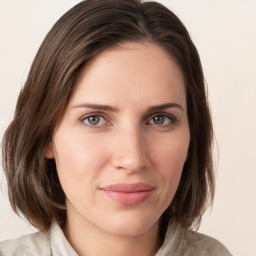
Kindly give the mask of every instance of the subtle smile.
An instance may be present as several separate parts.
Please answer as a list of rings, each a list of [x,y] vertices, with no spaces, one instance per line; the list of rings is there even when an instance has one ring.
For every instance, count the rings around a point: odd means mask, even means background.
[[[104,187],[100,188],[104,193],[107,196],[118,203],[125,206],[135,206],[140,204],[146,201],[150,195],[151,193],[155,188],[153,186],[143,183],[127,184],[129,183],[117,183],[119,184],[114,184]]]

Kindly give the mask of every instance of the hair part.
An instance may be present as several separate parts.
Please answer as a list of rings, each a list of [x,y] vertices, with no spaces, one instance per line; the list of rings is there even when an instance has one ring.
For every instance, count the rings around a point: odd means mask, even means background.
[[[45,158],[45,150],[51,140],[53,132],[63,115],[68,102],[75,88],[76,82],[86,63],[95,56],[106,49],[117,46],[124,42],[151,42],[161,47],[173,57],[181,69],[185,80],[188,118],[191,137],[187,160],[184,166],[180,183],[174,198],[170,206],[163,214],[160,221],[160,235],[164,236],[170,218],[180,223],[185,228],[198,228],[205,209],[212,203],[214,195],[214,175],[212,163],[211,147],[213,134],[211,118],[206,93],[203,71],[198,53],[186,29],[180,20],[169,10],[161,4],[154,2],[142,2],[138,0],[87,0],[76,5],[60,18],[47,35],[38,51],[33,63],[26,82],[19,96],[13,120],[4,134],[2,147],[3,165],[8,184],[9,199],[14,212],[23,214],[33,226],[44,232],[48,230],[53,220],[57,220],[61,226],[65,224],[66,217],[65,196],[59,181],[54,160]]]

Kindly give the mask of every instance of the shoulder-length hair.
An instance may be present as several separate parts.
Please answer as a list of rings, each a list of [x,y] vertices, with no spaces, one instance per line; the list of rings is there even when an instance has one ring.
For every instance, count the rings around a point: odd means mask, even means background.
[[[65,196],[59,181],[54,160],[45,158],[46,146],[50,143],[54,129],[62,117],[74,89],[77,80],[82,70],[88,61],[104,50],[118,45],[124,42],[149,42],[160,46],[175,59],[183,73],[185,82],[188,118],[191,137],[187,161],[184,166],[179,186],[171,205],[163,214],[160,221],[160,230],[164,235],[167,224],[171,219],[176,221],[186,228],[198,227],[203,213],[212,201],[214,193],[214,175],[212,165],[211,147],[212,143],[212,122],[207,100],[204,78],[199,56],[197,51],[185,27],[175,14],[162,5],[156,2],[142,2],[138,0],[86,0],[76,5],[60,18],[47,35],[37,53],[25,84],[19,96],[13,120],[6,131],[2,142],[3,166],[8,184],[9,199],[13,209],[18,214],[22,213],[31,224],[43,232],[48,230],[53,220],[57,220],[60,225],[64,225],[66,217]]]

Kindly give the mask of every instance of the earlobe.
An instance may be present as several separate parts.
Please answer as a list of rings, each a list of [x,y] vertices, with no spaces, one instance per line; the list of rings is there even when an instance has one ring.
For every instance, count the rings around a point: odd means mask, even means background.
[[[45,150],[45,157],[48,159],[54,159],[55,157],[54,153],[53,148],[52,142],[50,142],[47,146]]]

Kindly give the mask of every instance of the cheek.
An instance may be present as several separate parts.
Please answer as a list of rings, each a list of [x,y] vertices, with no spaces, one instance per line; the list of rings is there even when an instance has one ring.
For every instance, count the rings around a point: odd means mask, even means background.
[[[55,134],[54,141],[54,151],[57,170],[61,185],[62,185],[63,189],[67,195],[71,193],[74,188],[79,188],[80,191],[84,191],[86,187],[96,186],[97,176],[98,178],[104,165],[107,160],[108,154],[106,150],[102,145],[102,143],[97,143],[97,140],[89,138],[83,136],[79,136],[79,133],[72,135],[65,136],[65,133],[59,131],[59,133]]]
[[[54,148],[55,158],[58,176],[63,190],[69,202],[72,202],[72,204],[79,205],[84,200],[89,202],[92,198],[91,194],[97,187],[97,180],[100,175],[102,167],[106,153],[103,152],[103,148],[98,145],[102,145],[95,142],[95,140],[91,140],[87,138],[81,138],[81,136],[77,136],[78,134],[71,136],[66,136],[62,133],[55,134],[54,143]],[[99,160],[99,155],[101,157]]]
[[[158,175],[156,179],[159,185],[158,198],[158,203],[156,204],[159,208],[159,212],[162,214],[168,207],[171,203],[179,185],[181,176],[183,169],[183,167],[187,157],[187,153],[189,142],[189,137],[181,139],[177,138],[177,141],[174,136],[170,141],[170,137],[164,141],[160,139],[161,147],[158,146],[158,151],[155,147],[155,156],[154,160]]]
[[[55,135],[54,144],[54,152],[56,161],[60,168],[58,169],[68,169],[73,166],[75,168],[71,171],[77,173],[81,170],[90,170],[90,166],[99,163],[99,157],[100,155],[102,160],[104,156],[104,148],[101,143],[98,143],[97,139],[84,136],[83,133],[80,137],[79,134],[68,134],[66,137],[64,132],[60,132]]]
[[[168,189],[172,191],[172,194],[175,193],[179,183],[183,168],[185,160],[185,158],[175,152],[171,155],[166,156],[164,163],[161,166],[160,171],[163,178],[164,178]]]
[[[171,140],[166,140],[166,141],[162,143],[162,146],[160,150],[158,148],[158,152],[156,155],[156,161],[159,168],[158,169],[161,174],[162,177],[164,178],[167,185],[173,192],[175,192],[178,186],[182,172],[184,164],[187,158],[187,154],[189,145],[189,137],[186,133],[185,136],[182,136],[182,139],[179,138]]]

